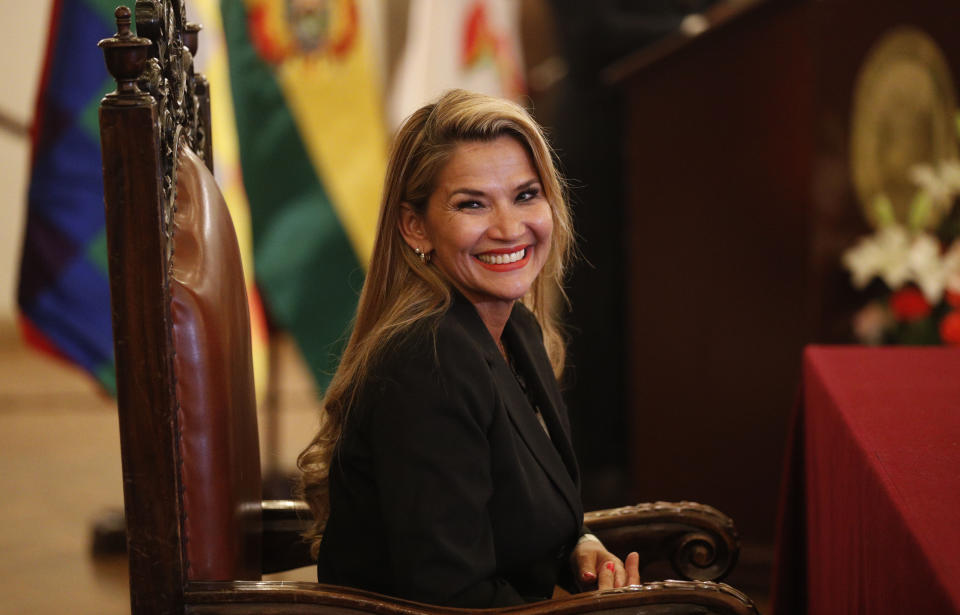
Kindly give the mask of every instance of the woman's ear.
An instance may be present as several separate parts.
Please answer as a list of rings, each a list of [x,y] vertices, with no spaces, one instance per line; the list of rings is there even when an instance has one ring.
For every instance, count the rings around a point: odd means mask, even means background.
[[[400,206],[399,229],[406,243],[413,249],[420,249],[424,254],[429,254],[433,249],[426,230],[424,216],[415,211],[413,207],[407,202],[403,202]]]

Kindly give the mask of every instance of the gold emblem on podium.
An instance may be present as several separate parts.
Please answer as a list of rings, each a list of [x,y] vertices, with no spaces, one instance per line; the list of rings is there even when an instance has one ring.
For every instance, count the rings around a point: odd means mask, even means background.
[[[857,195],[866,216],[873,226],[877,225],[873,204],[878,197],[885,196],[890,202],[897,221],[904,223],[918,187],[910,179],[910,169],[919,163],[934,164],[941,160],[957,158],[957,139],[955,91],[947,61],[935,41],[923,31],[913,27],[899,27],[884,34],[869,52],[859,73],[855,87],[852,115],[851,154],[851,172]]]

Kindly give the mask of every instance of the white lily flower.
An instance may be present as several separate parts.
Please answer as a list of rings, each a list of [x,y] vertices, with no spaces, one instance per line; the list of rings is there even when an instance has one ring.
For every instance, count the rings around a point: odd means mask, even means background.
[[[917,164],[912,167],[909,172],[910,178],[919,188],[927,193],[930,197],[935,206],[939,207],[942,203],[950,201],[951,196],[951,189],[943,180],[933,165],[927,164]]]
[[[932,304],[938,303],[942,297],[946,283],[946,273],[943,260],[940,254],[940,245],[937,239],[926,233],[921,233],[914,237],[911,243],[907,257],[908,266],[912,275],[910,276],[916,283],[927,300]]]
[[[956,196],[960,194],[960,161],[953,159],[940,161],[936,166],[928,164],[917,164],[910,169],[909,174],[912,181],[924,192],[929,196],[933,209],[933,214],[938,217],[945,213],[951,206]]]
[[[951,191],[953,196],[960,194],[960,160],[954,159],[949,159],[941,162],[939,166],[939,174],[942,181]]]
[[[862,238],[856,245],[844,252],[841,260],[851,273],[854,286],[859,289],[864,287],[876,276],[881,277],[887,286],[893,290],[898,289],[911,278],[908,260],[911,244],[908,232],[901,225],[889,225],[878,230],[873,235]]]
[[[960,194],[960,160],[951,159],[932,164],[917,164],[910,169],[910,177],[920,190],[911,205],[911,213],[906,223],[894,221],[891,214],[889,220],[871,235],[863,238],[843,253],[842,262],[850,272],[853,286],[861,290],[873,279],[879,277],[890,290],[896,291],[908,283],[915,283],[931,305],[940,302],[946,289],[960,293],[960,238],[944,253],[938,239],[932,234],[921,230],[948,212]],[[889,205],[888,199],[880,193],[874,203],[878,219],[884,220],[884,205]]]

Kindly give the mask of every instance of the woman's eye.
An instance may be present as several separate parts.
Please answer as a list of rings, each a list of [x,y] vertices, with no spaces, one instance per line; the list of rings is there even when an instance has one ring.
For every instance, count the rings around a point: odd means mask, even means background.
[[[483,206],[477,201],[462,201],[457,203],[456,208],[459,210],[463,210],[478,209]]]
[[[523,202],[524,201],[528,201],[534,198],[539,194],[539,189],[532,188],[523,191],[519,193],[517,197],[517,201]]]

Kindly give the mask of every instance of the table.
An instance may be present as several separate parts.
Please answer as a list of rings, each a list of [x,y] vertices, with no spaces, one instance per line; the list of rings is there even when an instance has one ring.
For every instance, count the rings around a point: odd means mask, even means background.
[[[872,348],[852,347],[810,347],[805,350],[803,384],[788,447],[778,524],[778,543],[772,602],[777,615],[788,613],[828,614],[833,613],[960,613],[960,349],[907,347]]]

